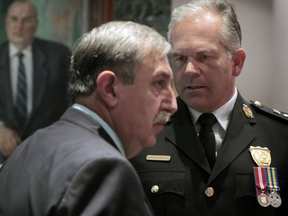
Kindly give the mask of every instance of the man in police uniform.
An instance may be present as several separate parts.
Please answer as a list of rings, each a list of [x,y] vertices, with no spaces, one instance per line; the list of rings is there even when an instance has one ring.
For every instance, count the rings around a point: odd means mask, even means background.
[[[158,136],[156,146],[151,149],[146,149],[130,161],[136,168],[143,184],[144,189],[157,216],[203,216],[238,216],[259,215],[263,216],[288,215],[288,206],[288,114],[268,108],[256,101],[247,102],[241,96],[235,85],[235,79],[241,73],[245,58],[245,52],[241,47],[241,29],[237,19],[234,6],[225,0],[216,1],[212,0],[195,0],[174,10],[169,27],[168,37],[172,45],[172,61],[175,83],[178,94],[178,110]],[[202,115],[209,116],[216,121],[205,133],[206,127],[202,121]],[[212,140],[205,141],[211,134],[212,127]]]

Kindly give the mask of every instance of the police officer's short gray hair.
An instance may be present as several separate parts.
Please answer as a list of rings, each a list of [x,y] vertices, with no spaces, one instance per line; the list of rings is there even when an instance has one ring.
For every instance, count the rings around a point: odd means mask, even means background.
[[[201,14],[208,11],[213,12],[217,14],[221,17],[223,26],[222,31],[220,37],[221,42],[226,48],[230,56],[232,56],[236,50],[241,47],[242,36],[241,29],[240,25],[238,21],[237,15],[235,12],[235,6],[228,1],[224,0],[194,0],[189,3],[183,5],[177,8],[172,12],[171,19],[169,24],[167,36],[169,42],[171,38],[171,33],[174,26],[184,18],[188,17],[195,18]]]

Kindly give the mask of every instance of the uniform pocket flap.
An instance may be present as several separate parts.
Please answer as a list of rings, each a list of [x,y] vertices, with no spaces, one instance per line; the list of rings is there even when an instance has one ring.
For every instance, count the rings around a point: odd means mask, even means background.
[[[160,195],[164,193],[175,193],[181,196],[185,196],[185,171],[139,171],[138,173],[142,182],[145,193],[152,194],[156,195],[156,196]]]

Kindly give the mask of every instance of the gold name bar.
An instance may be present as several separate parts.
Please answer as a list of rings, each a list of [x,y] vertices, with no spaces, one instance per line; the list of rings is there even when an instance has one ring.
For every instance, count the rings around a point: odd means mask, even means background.
[[[147,155],[146,158],[147,161],[169,161],[171,160],[171,156],[167,155]]]

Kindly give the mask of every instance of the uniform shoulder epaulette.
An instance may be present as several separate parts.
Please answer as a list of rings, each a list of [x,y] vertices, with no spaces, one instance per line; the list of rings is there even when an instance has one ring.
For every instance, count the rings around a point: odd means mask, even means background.
[[[254,101],[250,100],[250,101],[252,105],[253,106],[267,113],[269,113],[269,114],[274,116],[288,121],[288,113],[283,112],[276,109],[274,109],[267,107],[263,105],[258,101]]]

